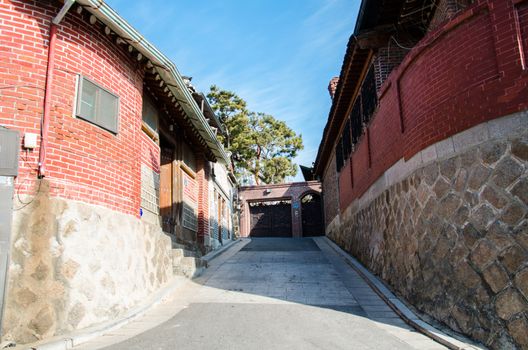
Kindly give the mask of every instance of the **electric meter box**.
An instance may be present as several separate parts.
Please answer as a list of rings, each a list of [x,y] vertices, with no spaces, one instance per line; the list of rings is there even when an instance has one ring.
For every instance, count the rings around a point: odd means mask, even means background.
[[[12,130],[0,127],[0,176],[17,176],[18,174],[19,148],[20,150],[20,139],[19,132],[15,130]]]

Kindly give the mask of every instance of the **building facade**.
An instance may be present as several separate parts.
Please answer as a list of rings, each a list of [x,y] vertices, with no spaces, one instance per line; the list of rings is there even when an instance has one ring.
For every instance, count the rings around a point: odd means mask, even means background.
[[[238,193],[238,201],[240,205],[240,237],[292,237],[296,238],[318,236],[324,234],[322,211],[321,183],[316,181],[250,186],[240,186]]]
[[[170,281],[179,262],[174,256],[174,247],[184,247],[199,254],[211,250],[233,237],[231,216],[234,183],[230,176],[229,159],[216,137],[218,126],[207,120],[205,106],[197,101],[172,62],[147,41],[105,3],[91,0],[58,1],[7,0],[0,3],[0,131],[1,139],[0,190],[3,222],[0,228],[2,283],[6,290],[3,298],[2,339],[28,343],[67,333],[119,317]]]
[[[528,197],[528,129],[527,60],[528,2],[495,0],[455,1],[375,1],[363,0],[354,33],[349,42],[337,85],[329,85],[333,101],[313,171],[322,179],[326,235],[356,257],[417,309],[437,321],[494,349],[528,348]]]

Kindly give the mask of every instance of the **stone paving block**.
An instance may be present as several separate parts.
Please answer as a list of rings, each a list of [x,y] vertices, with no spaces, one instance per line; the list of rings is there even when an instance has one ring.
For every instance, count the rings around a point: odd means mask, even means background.
[[[360,287],[349,287],[348,290],[353,294],[375,294],[370,287],[366,286],[362,286]]]
[[[394,313],[393,312],[394,317],[374,317],[370,316],[371,319],[376,322],[393,326],[401,327],[405,329],[411,329],[409,326]]]
[[[379,298],[379,297],[376,293],[372,292],[352,292],[352,295],[357,298],[367,299],[372,298]]]
[[[377,305],[362,305],[363,309],[368,312],[373,311],[378,311],[393,312],[393,311],[388,305],[384,304],[381,304]]]
[[[410,332],[414,332],[413,328],[406,324],[398,324],[396,325],[387,323],[379,322],[374,322],[377,327],[387,332],[398,336],[399,337],[403,334],[403,339],[405,335],[405,334]],[[422,335],[428,339],[430,339],[424,335]]]
[[[190,317],[176,316],[162,325],[158,331],[168,332],[169,336],[176,339],[177,334],[187,334],[187,329],[192,329],[198,332],[203,328],[208,333],[219,331],[222,337],[213,337],[216,345],[218,340],[233,336],[238,343],[250,329],[257,329],[259,335],[264,329],[262,325],[266,325],[266,339],[270,341],[270,346],[263,348],[277,348],[278,342],[283,345],[284,336],[276,336],[276,330],[270,331],[270,326],[282,322],[281,330],[292,325],[291,332],[295,332],[301,318],[317,326],[307,334],[311,337],[315,335],[330,342],[320,348],[336,348],[336,327],[345,327],[337,333],[342,339],[339,348],[367,348],[358,342],[365,341],[370,345],[375,340],[378,349],[417,349],[405,340],[420,341],[409,330],[409,328],[356,273],[352,274],[345,272],[351,269],[340,259],[326,251],[315,251],[294,251],[298,255],[310,254],[310,259],[314,258],[313,254],[319,254],[327,262],[314,264],[299,264],[303,259],[284,252],[277,254],[268,251],[262,252],[251,251],[239,252],[245,258],[240,260],[236,253],[224,266],[217,269],[210,276],[206,274],[202,284],[195,284],[193,291],[189,295],[191,302],[178,315],[191,312],[196,317],[206,317],[198,323],[200,327],[189,326]],[[237,335],[230,334],[219,328],[218,317],[241,323],[237,328],[244,332]],[[246,262],[254,260],[245,253],[256,255],[264,254],[266,261],[272,256],[281,262],[251,263]],[[249,320],[256,315],[261,315],[266,320],[253,325]],[[194,338],[189,338],[180,349],[192,348]],[[280,308],[289,308],[287,313],[277,319],[276,315]],[[326,323],[337,322],[335,327],[324,329]],[[306,326],[301,329],[301,339],[306,338]],[[169,348],[160,346],[160,349],[172,349],[176,343],[170,342]],[[162,318],[151,317],[149,322],[158,321]],[[151,336],[156,344],[160,336]],[[124,345],[115,349],[132,349]],[[141,343],[141,336],[136,344],[155,344],[153,343]],[[283,262],[284,257],[288,256],[289,262]],[[246,310],[235,316],[237,310]],[[264,313],[258,313],[258,310],[268,310]],[[364,339],[366,332],[372,335]],[[425,342],[419,345],[432,346]],[[122,335],[129,330],[123,329]],[[144,334],[153,334],[149,330]],[[211,319],[210,314],[216,315]],[[204,310],[211,311],[204,314]],[[192,337],[197,335],[193,332]]]
[[[378,296],[374,297],[368,297],[354,296],[357,301],[362,305],[386,305],[386,303],[380,298]]]
[[[376,318],[397,318],[398,320],[400,319],[398,315],[393,311],[382,311],[366,310],[366,311],[369,316],[369,317]]]
[[[432,340],[428,339],[415,339],[406,341],[407,343],[417,349],[426,350],[443,350],[447,349],[446,347]]]

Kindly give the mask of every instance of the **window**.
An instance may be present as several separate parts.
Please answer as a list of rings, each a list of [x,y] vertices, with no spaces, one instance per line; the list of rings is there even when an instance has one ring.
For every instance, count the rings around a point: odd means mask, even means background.
[[[340,172],[344,164],[343,153],[343,142],[342,137],[338,142],[335,149],[336,157],[336,164],[337,172]]]
[[[377,106],[378,101],[377,98],[376,83],[374,69],[374,67],[372,64],[363,82],[361,89],[362,111],[363,112],[362,121],[364,125],[368,125],[370,121]]]
[[[351,125],[350,119],[348,119],[345,125],[345,127],[342,133],[342,145],[343,149],[342,150],[345,161],[349,158],[350,155],[352,150],[351,135],[350,131]]]
[[[78,86],[76,106],[76,116],[116,134],[118,129],[118,120],[119,98],[113,94],[84,77],[80,76]]]
[[[142,111],[142,115],[143,129],[149,136],[155,140],[157,140],[159,131],[158,132],[159,124],[159,113],[155,103],[154,103],[153,99],[145,94],[143,96]]]
[[[190,201],[185,201],[184,199],[183,204],[183,215],[182,226],[186,228],[196,232],[198,229],[197,204]]]
[[[191,170],[195,173],[196,171],[196,157],[191,147],[185,142],[182,143],[183,155],[183,163]]]

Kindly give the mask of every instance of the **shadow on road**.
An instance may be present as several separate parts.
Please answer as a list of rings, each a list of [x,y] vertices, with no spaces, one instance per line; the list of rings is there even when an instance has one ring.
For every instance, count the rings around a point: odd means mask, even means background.
[[[193,280],[192,296],[187,306],[167,321],[147,331],[118,344],[114,344],[106,349],[292,349],[443,349],[445,348],[419,333],[412,331],[366,283],[323,239],[261,238],[251,240],[235,253],[228,251],[214,261],[202,276]]]

